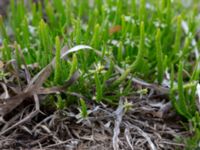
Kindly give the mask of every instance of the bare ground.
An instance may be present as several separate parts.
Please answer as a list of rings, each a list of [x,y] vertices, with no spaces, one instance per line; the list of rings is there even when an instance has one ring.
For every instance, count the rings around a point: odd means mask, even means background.
[[[134,104],[126,113],[123,106],[120,103],[118,108],[112,108],[103,104],[97,104],[90,102],[88,110],[89,114],[87,118],[83,119],[80,114],[76,106],[63,110],[52,112],[45,112],[47,108],[42,108],[45,113],[40,113],[31,120],[19,124],[12,129],[9,129],[12,125],[20,122],[24,118],[30,115],[33,110],[33,105],[27,105],[22,111],[22,106],[15,110],[16,114],[8,122],[1,126],[0,141],[0,149],[39,149],[46,150],[55,149],[88,150],[99,149],[99,150],[122,149],[127,150],[135,149],[140,150],[149,149],[153,150],[158,149],[182,149],[186,146],[182,143],[184,138],[190,134],[185,131],[183,127],[180,123],[180,118],[173,115],[172,116],[168,115],[169,111],[166,115],[159,115],[162,113],[161,102],[150,101],[144,97],[139,98],[141,99],[131,98],[127,99]],[[125,99],[121,99],[121,102]]]

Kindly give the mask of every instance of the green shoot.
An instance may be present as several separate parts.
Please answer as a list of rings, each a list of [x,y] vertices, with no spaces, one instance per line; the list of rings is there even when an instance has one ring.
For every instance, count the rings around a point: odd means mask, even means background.
[[[3,18],[0,14],[0,33],[1,37],[6,38],[4,39],[8,40],[8,36],[3,22]]]
[[[160,36],[161,32],[160,34],[160,29],[157,30],[156,41],[156,51],[157,65],[157,71],[158,69],[157,77],[158,83],[161,84],[163,79],[164,72],[163,61],[163,57],[161,45],[160,40],[161,40],[160,38],[161,34]]]
[[[82,99],[80,99],[81,113],[81,115],[83,118],[87,118],[88,116],[87,107],[85,101]]]
[[[55,65],[55,69],[54,82],[56,83],[60,83],[61,81],[62,72],[61,69],[61,57],[60,59],[61,55],[61,46],[59,37],[58,36],[55,38],[56,52]]]

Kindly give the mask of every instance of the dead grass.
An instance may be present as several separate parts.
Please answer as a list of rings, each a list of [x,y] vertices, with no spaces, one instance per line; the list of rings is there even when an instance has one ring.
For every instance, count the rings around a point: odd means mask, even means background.
[[[134,103],[134,105],[130,110],[125,113],[123,107],[119,106],[118,108],[112,108],[104,104],[98,105],[94,103],[88,103],[90,113],[88,118],[84,119],[81,118],[76,106],[72,106],[68,109],[60,111],[56,111],[52,113],[48,112],[46,108],[42,108],[42,111],[46,114],[39,113],[30,120],[28,120],[13,128],[7,132],[3,132],[14,124],[20,122],[22,118],[30,117],[30,113],[34,112],[33,103],[26,106],[22,105],[15,110],[17,112],[11,120],[11,123],[7,122],[1,127],[0,146],[1,149],[41,149],[45,150],[50,149],[76,149],[80,150],[93,149],[109,150],[114,148],[127,150],[130,149],[152,149],[150,150],[159,149],[182,149],[186,146],[180,141],[184,137],[188,136],[190,132],[186,132],[180,123],[180,119],[174,116],[169,118],[168,113],[164,114],[161,118],[155,116],[160,111],[160,101],[155,100],[153,104],[147,97],[131,97],[127,100]]]

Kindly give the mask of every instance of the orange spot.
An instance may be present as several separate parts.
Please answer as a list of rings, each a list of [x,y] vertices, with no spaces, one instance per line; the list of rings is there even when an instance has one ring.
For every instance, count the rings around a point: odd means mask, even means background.
[[[3,69],[4,65],[4,64],[1,60],[0,62],[0,69]]]
[[[121,26],[120,25],[116,25],[116,26],[110,28],[109,31],[110,36],[111,35],[120,31],[121,30]]]

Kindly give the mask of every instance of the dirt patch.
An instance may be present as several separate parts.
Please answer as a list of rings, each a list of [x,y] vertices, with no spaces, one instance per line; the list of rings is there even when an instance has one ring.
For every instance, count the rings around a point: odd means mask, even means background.
[[[126,150],[131,149],[136,149],[140,150],[145,149],[180,149],[186,147],[180,140],[184,137],[188,136],[189,133],[185,131],[180,122],[179,118],[170,119],[165,119],[153,116],[152,114],[156,114],[161,109],[158,107],[152,107],[152,101],[143,98],[137,100],[133,99],[129,99],[129,102],[134,102],[134,106],[126,112],[122,105],[117,108],[113,108],[109,107],[104,104],[99,105],[90,102],[88,112],[90,112],[88,117],[84,119],[81,116],[76,106],[70,108],[66,110],[58,111],[50,114],[39,114],[31,120],[17,126],[7,132],[1,133],[0,140],[0,149],[14,149],[18,148],[25,149],[69,149],[73,150],[94,149],[108,150],[113,149],[113,147]],[[30,105],[14,117],[17,118],[13,123],[20,121],[21,117],[25,117],[29,115],[34,106]],[[6,129],[7,123],[1,129]]]

